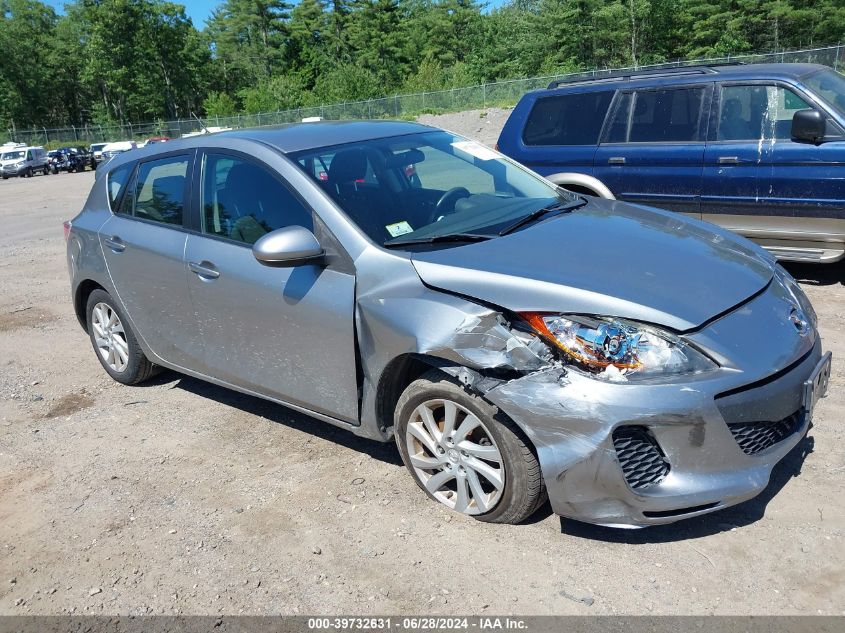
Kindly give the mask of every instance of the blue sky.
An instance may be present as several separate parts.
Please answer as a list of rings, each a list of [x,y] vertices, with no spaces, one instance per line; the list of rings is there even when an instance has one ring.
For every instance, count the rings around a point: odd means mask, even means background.
[[[202,28],[214,8],[223,2],[223,0],[180,0],[170,0],[184,5],[188,14],[192,19],[197,28]],[[65,0],[41,0],[54,7],[61,13]],[[487,0],[487,9],[504,4],[506,0]],[[296,4],[298,0],[289,0],[292,4]]]

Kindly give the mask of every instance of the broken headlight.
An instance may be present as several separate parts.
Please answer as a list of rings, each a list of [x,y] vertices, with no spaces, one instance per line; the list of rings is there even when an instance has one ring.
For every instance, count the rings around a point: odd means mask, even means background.
[[[706,356],[691,347],[672,333],[649,326],[613,317],[595,317],[533,313],[521,314],[535,332],[552,344],[573,364],[603,379],[618,380],[701,373],[714,369],[718,366]]]

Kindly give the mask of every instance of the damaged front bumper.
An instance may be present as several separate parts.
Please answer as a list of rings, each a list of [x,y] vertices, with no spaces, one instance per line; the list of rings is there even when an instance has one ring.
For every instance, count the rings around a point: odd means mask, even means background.
[[[623,527],[637,527],[667,523],[730,506],[754,497],[767,486],[772,469],[805,435],[810,422],[805,403],[806,383],[829,357],[822,358],[819,342],[787,372],[779,372],[774,379],[722,396],[723,383],[720,379],[690,380],[684,385],[614,383],[597,381],[580,373],[559,368],[550,369],[497,385],[485,393],[485,397],[509,415],[528,435],[536,448],[554,513],[586,522]],[[769,437],[760,424],[780,424],[781,434]]]

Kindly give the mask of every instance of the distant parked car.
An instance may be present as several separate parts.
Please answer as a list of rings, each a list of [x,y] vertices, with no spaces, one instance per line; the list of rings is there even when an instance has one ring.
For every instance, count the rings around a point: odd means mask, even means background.
[[[0,171],[4,180],[14,176],[31,177],[37,173],[48,174],[47,154],[44,148],[40,146],[24,146],[6,150],[0,154]]]
[[[89,146],[89,152],[91,153],[94,165],[95,168],[103,159],[102,152],[103,148],[109,143],[96,143]]]
[[[717,223],[759,243],[781,259],[832,263],[845,257],[845,181],[840,174],[845,157],[845,77],[827,67],[813,64],[755,64],[689,67],[628,72],[594,79],[552,83],[549,88],[525,94],[506,121],[497,145],[502,152],[571,191],[660,207]]]
[[[138,146],[135,141],[121,141],[117,142],[112,142],[105,145],[102,149],[102,158],[106,161],[121,153],[134,149]]]
[[[74,172],[79,172],[84,171],[89,165],[93,169],[96,165],[93,160],[92,156],[88,150],[79,146],[74,147],[66,147],[60,148],[50,153],[49,164],[51,173],[56,174],[61,171]]]

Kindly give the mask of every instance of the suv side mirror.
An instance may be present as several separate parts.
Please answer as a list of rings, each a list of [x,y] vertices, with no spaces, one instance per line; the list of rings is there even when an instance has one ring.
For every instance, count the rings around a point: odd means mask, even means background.
[[[824,137],[826,132],[826,121],[823,113],[814,109],[806,109],[796,111],[793,116],[791,130],[791,137],[795,140],[816,143],[820,143]]]
[[[274,267],[286,267],[309,263],[322,264],[324,259],[324,251],[313,233],[309,230],[300,226],[288,226],[268,233],[256,241],[252,248],[253,256],[262,264]]]

